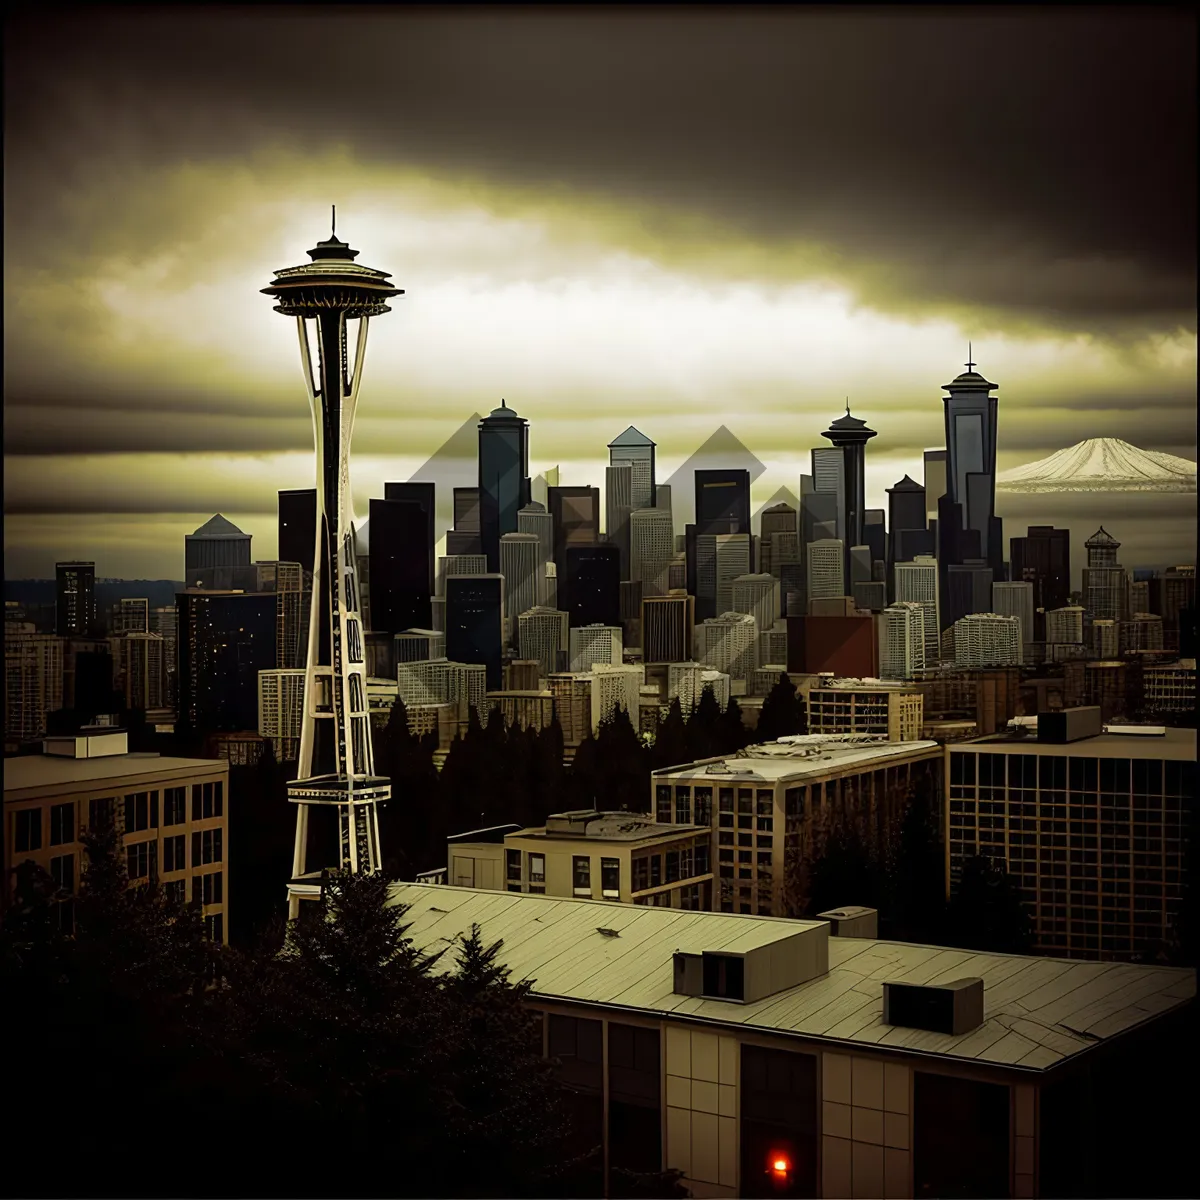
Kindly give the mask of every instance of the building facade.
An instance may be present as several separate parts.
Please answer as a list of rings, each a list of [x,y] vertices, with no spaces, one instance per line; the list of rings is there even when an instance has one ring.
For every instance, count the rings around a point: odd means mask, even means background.
[[[978,613],[963,617],[953,625],[954,664],[957,669],[970,669],[990,667],[1019,666],[1022,661],[1021,631],[1018,618],[991,613]]]
[[[883,679],[908,680],[925,667],[926,621],[927,606],[911,601],[902,601],[884,609],[881,615],[880,660],[880,674]]]
[[[920,691],[887,685],[877,680],[835,680],[828,686],[810,688],[807,698],[809,732],[814,735],[853,735],[892,742],[916,742],[921,740],[924,721],[923,696]]]
[[[695,620],[695,599],[684,591],[673,591],[664,596],[644,596],[641,605],[641,630],[643,661],[647,663],[681,663],[691,661]]]

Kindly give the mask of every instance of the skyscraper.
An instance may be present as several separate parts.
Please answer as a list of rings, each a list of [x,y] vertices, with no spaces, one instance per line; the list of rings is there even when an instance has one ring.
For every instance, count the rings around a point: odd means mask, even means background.
[[[589,672],[595,663],[620,666],[623,660],[623,643],[622,630],[618,627],[597,624],[580,627],[572,627],[569,632],[569,670],[573,672]]]
[[[922,604],[925,616],[926,639],[925,656],[927,667],[938,662],[940,651],[940,614],[938,568],[937,560],[931,556],[919,556],[910,563],[896,563],[894,570],[896,603],[910,601]]]
[[[372,631],[394,634],[409,628],[430,626],[432,618],[431,601],[434,580],[432,531],[433,523],[432,497],[408,499],[398,498],[371,499],[369,503],[370,540],[368,550]],[[388,484],[387,488],[409,486]]]
[[[818,599],[842,597],[847,594],[844,576],[845,566],[843,544],[839,539],[822,539],[809,543],[807,550],[807,593],[809,602]]]
[[[641,583],[643,596],[664,594],[668,589],[670,564],[674,558],[674,536],[671,513],[656,507],[636,509],[630,517],[630,580]]]
[[[444,597],[447,577],[457,575],[466,575],[485,574],[487,562],[485,554],[457,554],[444,556],[438,559],[436,590],[438,596]]]
[[[193,571],[204,568],[247,566],[251,561],[251,538],[218,513],[192,534],[185,537],[185,586],[194,586]]]
[[[697,535],[714,534],[750,534],[750,484],[749,471],[745,469],[697,469],[694,474],[696,523]]]
[[[522,613],[536,606],[540,599],[541,544],[536,534],[519,532],[503,534],[500,541],[500,564],[505,583],[505,642],[516,642],[518,633],[517,619]]]
[[[125,649],[125,704],[128,709],[145,711],[162,707],[165,702],[163,686],[165,675],[163,659],[165,651],[164,638],[160,634],[144,632],[131,632],[124,635]]]
[[[939,500],[947,493],[947,451],[943,449],[925,450],[923,457],[923,473],[927,522],[937,520]]]
[[[483,553],[487,556],[489,572],[499,572],[499,540],[502,534],[517,531],[517,513],[531,500],[528,462],[529,456],[529,423],[503,402],[500,406],[479,422],[479,479],[480,527]]]
[[[1117,553],[1121,544],[1102,527],[1085,542],[1087,552],[1087,565],[1083,572],[1083,604],[1091,619],[1124,620],[1127,614],[1127,573],[1117,560]]]
[[[446,652],[449,659],[458,663],[483,665],[486,669],[486,686],[489,691],[501,688],[503,680],[502,658],[503,640],[504,582],[499,572],[473,576],[449,576],[446,581]]]
[[[983,560],[969,560],[961,564],[951,564],[946,568],[947,580],[948,609],[943,618],[945,625],[951,625],[964,616],[974,613],[987,613],[992,611],[993,571]]]
[[[1051,526],[1029,526],[1025,538],[1010,538],[1010,578],[1014,581],[1031,582],[1034,590],[1034,608],[1047,611],[1065,606],[1069,602],[1071,586],[1070,549],[1070,533],[1068,529],[1056,529]]]
[[[532,534],[538,539],[537,592],[536,604],[547,604],[549,595],[546,582],[547,576],[547,564],[553,561],[554,546],[552,517],[543,504],[532,501],[518,512],[518,522],[517,533]]]
[[[434,560],[436,540],[436,485],[431,482],[386,482],[384,486],[384,499],[388,501],[399,501],[417,506],[425,514],[427,525],[424,538],[428,571],[428,575],[424,590],[425,594],[433,595],[434,585]]]
[[[553,559],[556,564],[560,590],[566,573],[566,552],[569,547],[598,545],[600,538],[600,518],[599,489],[587,486],[549,486],[548,491],[548,507],[552,520],[553,540]]]
[[[1023,648],[1034,641],[1034,585],[1028,581],[993,582],[991,610],[997,614],[1017,617],[1020,623],[1022,644]]]
[[[979,532],[979,553],[994,569],[1001,566],[1004,548],[998,543],[995,513],[995,491],[998,400],[989,393],[999,388],[974,371],[974,362],[969,361],[965,372],[943,387],[949,394],[944,400],[944,411],[947,453],[947,492],[952,502],[962,506],[963,527]]]
[[[63,708],[64,656],[64,638],[40,634],[6,625],[5,634],[6,695],[5,712],[5,742],[14,747],[22,741],[42,736],[47,732],[47,714]]]
[[[569,615],[564,611],[542,606],[537,606],[519,615],[517,622],[518,630],[519,653],[522,659],[538,661],[542,678],[567,666],[566,658],[569,648]]]
[[[733,581],[731,611],[749,614],[755,618],[757,629],[760,633],[772,629],[780,616],[780,583],[772,575],[765,573],[742,575]]]
[[[314,555],[316,543],[316,489],[291,489],[278,491],[278,552],[280,561],[300,563],[303,569],[311,576],[314,568]]]
[[[605,472],[606,502],[606,515],[605,532],[609,541],[619,547],[622,579],[629,579],[629,559],[630,515],[633,510],[632,497],[632,464],[626,462],[608,466]]]
[[[966,615],[953,625],[954,661],[957,668],[977,668],[1011,666],[1020,666],[1022,655],[1020,627],[1018,618],[986,613]]]
[[[750,573],[752,564],[751,542],[750,535],[743,533],[715,534],[714,577],[713,594],[716,612],[721,615],[734,609],[733,592],[734,581]]]
[[[95,572],[95,562],[66,562],[56,564],[56,632],[59,637],[85,637],[92,634],[96,625]]]
[[[846,575],[849,579],[849,558],[850,548],[865,544],[865,445],[877,433],[867,427],[866,422],[851,416],[848,403],[845,415],[835,420],[822,435],[842,451],[844,490],[844,528],[838,533],[845,543],[847,560]]]
[[[760,541],[759,568],[762,572],[772,574],[779,579],[779,564],[775,562],[774,555],[775,547],[773,539],[776,534],[787,534],[796,535],[798,527],[798,512],[793,506],[784,501],[766,508],[762,513],[760,527]]]
[[[559,604],[569,613],[571,627],[599,624],[620,627],[620,563],[618,547],[602,544],[569,546],[565,552],[565,577],[559,576]]]
[[[655,485],[655,443],[631,425],[608,446],[610,453],[610,464],[614,466],[629,464],[632,472],[630,504],[633,510],[656,506]]]
[[[678,663],[691,661],[694,623],[694,598],[682,591],[660,596],[642,598],[641,626],[643,663]]]
[[[370,318],[390,311],[385,301],[403,293],[389,282],[389,274],[354,263],[358,252],[332,235],[309,252],[310,263],[275,272],[275,281],[262,291],[277,300],[276,311],[297,321],[305,383],[314,417],[317,471],[316,531],[320,550],[315,556],[303,719],[297,779],[288,786],[289,800],[298,805],[295,847],[289,893],[289,915],[298,916],[300,902],[320,897],[320,873],[332,864],[353,873],[378,871],[381,862],[377,805],[390,797],[388,780],[375,776],[365,673],[363,626],[349,474],[349,454]],[[337,813],[332,845],[318,846],[322,813]],[[358,320],[352,368],[348,351],[349,321]],[[310,819],[316,815],[312,841],[319,861],[310,864]],[[184,624],[181,608],[180,629],[182,688]],[[314,362],[312,331],[319,349]]]
[[[912,601],[901,601],[883,610],[880,652],[880,674],[883,679],[912,679],[915,673],[925,667],[925,606]]]
[[[1082,606],[1074,605],[1051,610],[1046,613],[1046,642],[1051,645],[1082,645],[1084,635],[1084,610]]]
[[[757,666],[756,657],[758,631],[753,615],[726,611],[719,617],[707,619],[695,626],[695,652],[697,660],[711,669],[725,673],[735,680],[749,680]]]
[[[131,633],[149,633],[149,602],[147,598],[124,597],[112,606],[109,619],[109,632],[111,636],[120,636]]]

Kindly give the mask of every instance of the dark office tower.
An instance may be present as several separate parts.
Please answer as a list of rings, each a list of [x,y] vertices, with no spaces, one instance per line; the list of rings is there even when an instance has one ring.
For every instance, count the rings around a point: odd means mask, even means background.
[[[871,548],[872,562],[886,562],[886,537],[885,512],[881,509],[875,510],[867,509],[864,513],[863,543]]]
[[[303,569],[312,576],[316,541],[316,489],[293,489],[278,491],[278,552],[280,561],[300,563]]]
[[[947,464],[946,481],[947,493],[953,502],[963,507],[963,528],[978,531],[981,556],[996,568],[1003,560],[1003,545],[992,545],[994,530],[992,520],[995,515],[995,476],[998,400],[989,394],[998,387],[973,370],[975,363],[968,361],[967,371],[942,388],[950,394],[944,400]]]
[[[385,483],[384,499],[388,501],[398,501],[417,505],[425,513],[427,521],[426,543],[429,549],[429,589],[432,594],[434,583],[434,562],[436,503],[435,484],[431,482],[408,482],[400,483]]]
[[[633,509],[632,496],[633,465],[627,462],[608,466],[605,471],[606,507],[605,533],[608,542],[617,545],[621,553],[621,573],[623,579],[629,579],[630,563],[630,520]]]
[[[1015,537],[1010,540],[1010,575],[1012,582],[1032,582],[1035,613],[1038,608],[1047,612],[1068,606],[1071,589],[1070,531],[1049,526],[1029,526],[1025,537]]]
[[[193,570],[209,567],[244,566],[251,564],[251,536],[244,533],[218,513],[192,534],[185,537],[185,583],[190,587],[194,583],[190,577]]]
[[[559,577],[559,607],[568,612],[571,628],[597,624],[620,627],[620,557],[617,547],[609,544],[567,547],[565,578]]]
[[[950,565],[947,569],[947,593],[949,610],[943,620],[944,626],[949,627],[963,617],[976,613],[990,613],[993,608],[992,587],[994,580],[992,568],[983,560],[969,560],[961,564]]]
[[[922,530],[927,528],[926,499],[926,489],[906,475],[903,479],[888,489],[888,529],[892,535],[901,530]]]
[[[219,592],[190,589],[177,594],[178,630],[178,674],[177,683],[179,715],[199,733],[256,729],[258,724],[258,672],[277,667],[277,598],[275,593]]]
[[[487,559],[489,572],[499,572],[499,539],[505,533],[517,531],[517,514],[531,499],[528,460],[529,423],[503,402],[478,424],[479,444],[478,456],[481,548]]]
[[[643,663],[687,662],[692,660],[694,626],[694,602],[692,596],[681,592],[672,592],[665,596],[643,597],[641,622]]]
[[[925,502],[927,522],[937,520],[938,504],[947,489],[947,451],[943,449],[925,450],[923,458]]]
[[[480,530],[480,493],[478,487],[473,488],[453,488],[453,529],[458,532],[479,534]]]
[[[600,505],[598,488],[582,486],[549,486],[548,491],[548,506],[553,523],[553,560],[557,567],[560,585],[566,570],[566,552],[569,547],[595,545],[599,543],[600,527]]]
[[[446,578],[445,651],[450,662],[485,665],[486,681],[489,690],[499,690],[503,685],[503,577],[497,573],[479,575],[453,575]]]
[[[632,471],[631,490],[631,508],[635,510],[655,506],[655,443],[631,425],[609,445],[611,466],[629,465]]]
[[[850,578],[849,557],[851,547],[865,545],[865,447],[870,438],[876,436],[876,432],[868,428],[865,422],[851,416],[848,404],[845,415],[834,421],[822,435],[843,451],[844,470],[845,524],[844,544],[846,548],[846,578]]]
[[[961,565],[967,557],[978,557],[965,552],[969,549],[962,525],[962,507],[953,502],[948,492],[939,499],[936,534],[940,624],[943,631],[952,623],[948,620],[950,609],[948,568],[952,565]]]
[[[62,637],[85,637],[91,635],[96,625],[95,572],[95,562],[68,562],[56,564],[56,635]]]
[[[699,469],[694,472],[696,525],[697,534],[724,534],[729,533],[750,534],[750,478],[748,469]]]
[[[433,590],[432,506],[427,510],[420,503],[399,499],[371,499],[369,507],[369,572],[371,591],[371,630],[392,635],[411,628],[428,628],[432,620],[431,601]]]
[[[796,536],[798,528],[798,514],[796,509],[785,501],[771,506],[763,511],[760,521],[760,538],[759,571],[779,577],[779,569],[784,561],[792,561],[784,542],[777,544],[780,553],[776,554],[777,546],[773,539],[776,534]]]

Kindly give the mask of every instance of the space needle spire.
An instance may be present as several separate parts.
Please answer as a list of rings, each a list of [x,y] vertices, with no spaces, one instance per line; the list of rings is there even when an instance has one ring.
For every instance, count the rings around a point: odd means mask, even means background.
[[[365,644],[354,541],[354,523],[349,480],[349,454],[370,318],[390,312],[386,301],[403,293],[386,273],[355,263],[359,253],[336,237],[336,207],[332,209],[331,237],[308,252],[311,263],[276,271],[274,282],[261,291],[277,300],[275,311],[296,319],[305,381],[314,424],[317,475],[316,542],[298,776],[288,787],[288,800],[298,806],[292,875],[289,885],[289,917],[297,917],[302,901],[319,899],[323,871],[330,868],[356,873],[378,871],[381,863],[378,808],[390,798],[390,781],[375,775],[366,686]],[[353,362],[348,355],[349,323],[356,322]]]

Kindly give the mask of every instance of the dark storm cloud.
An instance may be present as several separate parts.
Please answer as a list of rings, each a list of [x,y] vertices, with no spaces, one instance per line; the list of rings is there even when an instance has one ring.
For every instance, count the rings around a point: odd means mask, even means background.
[[[697,11],[473,11],[181,8],[163,10],[43,10],[12,24],[7,37],[8,224],[54,256],[53,233],[69,226],[72,190],[101,175],[178,159],[243,156],[265,144],[315,151],[346,143],[363,159],[477,173],[545,188],[555,186],[699,211],[766,242],[798,239],[831,247],[871,302],[912,311],[925,305],[993,311],[993,318],[1109,331],[1195,326],[1195,25],[1190,15],[1168,10],[1096,9]],[[179,237],[178,228],[126,230],[135,242]],[[101,256],[110,248],[81,239],[63,252]],[[662,255],[677,253],[671,230],[661,230]]]

